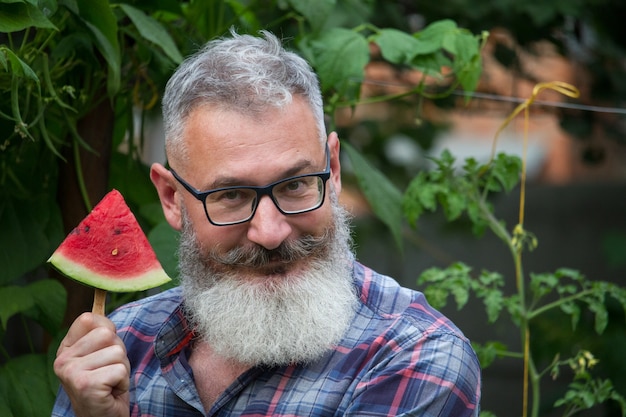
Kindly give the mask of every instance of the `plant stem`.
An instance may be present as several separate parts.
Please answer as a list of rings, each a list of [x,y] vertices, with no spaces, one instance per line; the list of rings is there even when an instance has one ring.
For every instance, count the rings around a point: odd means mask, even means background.
[[[506,350],[500,350],[496,349],[495,352],[497,356],[521,359],[524,357],[523,353],[517,352],[513,352]]]
[[[516,284],[519,300],[520,319],[521,339],[523,346],[524,357],[523,358],[523,408],[522,417],[528,417],[528,412],[529,376],[531,359],[530,354],[530,335],[529,322],[526,309],[525,296],[525,288],[523,280],[523,276],[521,256],[521,249],[517,249],[514,256]],[[536,398],[533,395],[533,411]],[[534,413],[532,416],[537,417]]]
[[[512,237],[504,227],[493,215],[484,203],[485,194],[482,198],[478,199],[479,204],[482,214],[487,221],[492,232],[497,236],[509,247],[514,261],[516,286],[519,299],[519,303],[521,339],[523,346],[523,404],[522,417],[528,417],[529,387],[529,381],[531,385],[532,398],[531,417],[538,417],[540,397],[539,383],[540,379],[535,368],[530,351],[530,332],[529,323],[531,316],[527,310],[524,278],[522,262],[522,246],[516,247],[512,241]]]
[[[568,302],[580,299],[589,294],[593,294],[593,290],[585,290],[567,297],[561,298],[553,302],[547,304],[532,311],[528,313],[528,320],[532,319],[537,316],[542,314],[549,310],[557,307]]]
[[[10,354],[9,353],[1,343],[0,345],[0,352],[6,361],[10,360],[11,358]]]
[[[34,344],[32,340],[31,333],[28,328],[28,324],[24,315],[20,315],[21,317],[22,324],[24,328],[24,331],[27,341],[31,353],[35,353],[35,349]]]
[[[538,417],[539,413],[540,399],[540,381],[541,375],[537,372],[532,356],[529,356],[530,378],[532,390],[532,396],[533,400],[531,414],[534,417]]]
[[[73,148],[74,154],[77,179],[79,187],[87,212],[89,212],[93,209],[89,198],[83,175],[79,149],[79,143],[75,138],[73,141]]]
[[[510,249],[515,256],[515,251],[511,243],[511,237],[509,233],[503,225],[497,220],[493,214],[487,207],[483,198],[477,198],[476,200],[480,208],[482,216],[487,220],[489,226],[493,233],[505,243]]]
[[[25,30],[23,33],[22,44],[20,45],[19,52],[21,53],[29,41],[31,28],[29,27],[25,29]]]

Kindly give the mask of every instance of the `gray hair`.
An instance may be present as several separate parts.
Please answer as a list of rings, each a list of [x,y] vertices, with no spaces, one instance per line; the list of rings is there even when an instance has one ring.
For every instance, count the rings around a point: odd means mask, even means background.
[[[232,110],[247,115],[259,114],[269,106],[280,109],[291,103],[294,95],[302,97],[306,100],[317,122],[318,134],[322,142],[326,135],[324,122],[323,103],[318,78],[309,65],[302,57],[283,48],[279,39],[268,31],[261,31],[262,37],[247,35],[240,35],[231,30],[231,38],[221,38],[210,41],[199,51],[185,60],[167,83],[162,102],[166,147],[170,158],[174,152],[183,157],[185,153],[182,138],[185,122],[190,113],[199,106],[211,105],[221,109]]]

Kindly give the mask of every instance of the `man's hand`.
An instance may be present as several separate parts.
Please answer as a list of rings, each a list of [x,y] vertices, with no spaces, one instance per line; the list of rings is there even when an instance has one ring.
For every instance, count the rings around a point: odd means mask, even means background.
[[[129,416],[129,397],[128,392],[130,381],[130,364],[128,360],[125,347],[121,339],[117,336],[114,324],[105,317],[88,313],[84,313],[75,320],[59,347],[54,365],[54,370],[71,401],[76,417],[95,417],[99,416],[118,417]]]

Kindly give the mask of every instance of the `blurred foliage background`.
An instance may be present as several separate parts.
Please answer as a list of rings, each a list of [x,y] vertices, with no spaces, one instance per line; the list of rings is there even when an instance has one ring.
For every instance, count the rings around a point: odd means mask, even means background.
[[[626,14],[626,4],[620,0],[444,0],[433,2],[366,0],[239,0],[212,1],[137,0],[120,3],[102,0],[0,0],[0,265],[0,353],[0,399],[20,398],[11,405],[0,401],[0,415],[48,415],[57,385],[50,366],[58,339],[70,321],[91,306],[92,290],[55,275],[44,263],[62,239],[110,188],[119,188],[140,221],[167,271],[175,277],[176,234],[164,223],[158,200],[147,175],[149,162],[163,159],[159,115],[160,95],[167,79],[180,60],[211,38],[225,34],[232,25],[242,32],[273,31],[311,62],[320,74],[331,128],[337,129],[350,157],[345,160],[346,201],[357,217],[355,235],[360,257],[414,287],[420,269],[454,260],[458,253],[431,239],[427,226],[414,231],[405,226],[398,206],[400,195],[415,175],[431,166],[428,159],[446,146],[461,154],[468,145],[448,140],[460,131],[469,132],[490,146],[495,128],[537,82],[557,79],[575,84],[583,94],[574,104],[549,94],[534,108],[536,117],[548,116],[555,123],[539,126],[551,139],[530,182],[542,185],[618,184],[606,190],[609,195],[623,189],[626,85],[626,30],[621,20]],[[600,352],[602,372],[611,377],[620,392],[626,393],[625,365],[619,352],[624,345],[624,326],[612,324],[601,339],[594,335],[592,326],[579,326],[575,337]],[[599,247],[613,271],[622,271],[626,263],[626,231],[618,224],[591,246]],[[536,351],[568,350],[572,334],[558,316],[537,323],[537,330],[546,336]],[[425,220],[435,232],[449,236],[470,235],[469,226],[462,221],[447,223],[435,214]],[[364,174],[363,162],[385,174],[370,194],[363,190],[363,181],[379,181]],[[113,295],[110,308],[142,294]],[[475,320],[465,330],[471,338],[481,338]],[[537,199],[545,202],[554,189],[538,189]],[[406,266],[398,270],[417,251],[429,254]],[[617,415],[610,405],[598,415]],[[470,143],[470,151],[481,151],[485,145]],[[568,204],[554,210],[563,217]],[[621,315],[619,307],[611,307],[611,315]],[[377,206],[371,201],[386,201],[387,205]],[[565,261],[554,255],[556,264]]]

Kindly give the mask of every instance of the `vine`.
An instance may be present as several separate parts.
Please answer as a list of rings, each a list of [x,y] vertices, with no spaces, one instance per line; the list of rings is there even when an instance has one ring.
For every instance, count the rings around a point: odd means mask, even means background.
[[[437,169],[430,172],[422,172],[411,182],[404,196],[403,207],[408,220],[413,227],[424,211],[433,211],[440,205],[449,221],[457,220],[464,212],[472,222],[477,234],[488,228],[509,248],[514,266],[516,293],[508,295],[503,292],[504,278],[501,274],[485,271],[475,276],[467,265],[456,263],[445,269],[431,268],[419,276],[418,283],[426,286],[424,293],[434,306],[441,308],[446,305],[449,295],[453,297],[459,309],[465,306],[471,292],[482,301],[490,323],[495,322],[505,310],[520,330],[520,351],[509,351],[502,343],[492,342],[476,347],[485,368],[497,357],[512,357],[521,359],[523,372],[522,416],[538,417],[541,400],[541,380],[547,373],[557,378],[560,367],[568,365],[575,371],[574,379],[564,397],[555,402],[554,407],[565,407],[564,416],[570,416],[580,411],[609,400],[617,401],[626,417],[626,400],[612,388],[610,381],[592,378],[590,370],[597,361],[589,351],[581,350],[571,358],[561,359],[556,355],[552,363],[544,369],[538,370],[531,349],[531,321],[551,310],[558,309],[571,316],[572,326],[576,327],[580,318],[581,304],[594,314],[596,319],[595,331],[600,335],[607,326],[608,316],[605,304],[607,297],[614,298],[626,312],[626,289],[608,282],[588,280],[579,272],[563,268],[551,273],[524,275],[522,256],[525,250],[534,250],[537,245],[537,238],[524,228],[525,191],[526,187],[526,148],[528,129],[529,108],[542,90],[551,89],[573,98],[578,96],[577,88],[562,82],[536,84],[530,98],[518,106],[501,125],[495,136],[490,160],[482,166],[473,158],[466,159],[462,174],[456,174],[454,167],[455,160],[447,150],[436,161]],[[488,198],[492,192],[510,191],[519,183],[520,189],[519,221],[509,233],[503,222],[497,219]],[[522,110],[524,114],[524,151],[521,159],[515,156],[496,154],[496,145],[499,134]],[[547,301],[550,297],[557,297],[557,301]]]

